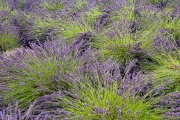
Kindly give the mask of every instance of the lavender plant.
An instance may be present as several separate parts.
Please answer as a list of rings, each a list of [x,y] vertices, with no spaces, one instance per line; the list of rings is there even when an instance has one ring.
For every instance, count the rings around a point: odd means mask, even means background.
[[[68,83],[64,83],[64,75],[69,71],[74,72],[79,63],[81,63],[81,57],[78,57],[80,50],[78,53],[77,51],[81,46],[82,42],[78,43],[79,44],[74,44],[74,41],[71,45],[67,45],[65,41],[63,40],[58,40],[51,42],[49,41],[44,44],[40,44],[40,46],[33,44],[31,46],[32,50],[28,49],[28,50],[17,51],[16,56],[10,56],[13,58],[9,59],[1,55],[1,59],[2,63],[0,63],[1,69],[1,77],[4,79],[6,87],[10,89],[9,90],[5,90],[4,93],[4,102],[8,103],[9,102],[14,102],[19,99],[19,106],[27,108],[27,107],[30,103],[34,101],[40,96],[51,93],[59,88],[66,89],[69,87]],[[86,53],[84,56],[88,55],[86,51]]]
[[[135,64],[135,60],[130,63],[126,68],[123,77],[120,73],[119,69],[118,64],[113,62],[109,58],[105,63],[101,63],[98,61],[94,61],[94,63],[88,63],[77,69],[74,74],[69,73],[66,77],[67,80],[72,82],[73,84],[69,90],[60,91],[51,95],[45,96],[40,99],[35,110],[39,114],[38,112],[46,110],[50,114],[55,116],[59,115],[59,119],[134,119],[150,119],[157,120],[162,118],[154,108],[154,110],[150,109],[152,105],[156,103],[157,99],[155,100],[145,101],[140,97],[135,95],[142,90],[142,86],[145,85],[146,78],[140,72],[136,72],[130,73],[131,69]],[[51,110],[52,106],[54,109],[54,111]],[[44,101],[45,98],[48,102]]]

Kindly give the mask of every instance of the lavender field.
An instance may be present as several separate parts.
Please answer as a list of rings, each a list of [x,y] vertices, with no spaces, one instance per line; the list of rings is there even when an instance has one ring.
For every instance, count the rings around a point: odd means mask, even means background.
[[[0,120],[180,120],[180,0],[0,0]]]

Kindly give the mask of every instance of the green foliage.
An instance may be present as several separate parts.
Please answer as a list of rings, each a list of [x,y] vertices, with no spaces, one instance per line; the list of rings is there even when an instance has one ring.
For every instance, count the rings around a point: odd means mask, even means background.
[[[40,37],[44,34],[42,33],[49,29],[54,29],[59,31],[57,31],[58,33],[61,29],[62,25],[61,21],[57,19],[53,19],[49,17],[44,18],[38,17],[36,17],[34,21],[34,24],[32,28],[31,27],[30,35],[34,37]]]
[[[169,92],[173,92],[178,91],[180,90],[179,83],[180,76],[179,72],[180,68],[180,60],[179,56],[180,54],[179,49],[178,51],[171,53],[163,53],[152,55],[151,58],[152,58],[154,62],[153,64],[149,64],[149,65],[145,67],[145,69],[154,73],[155,73],[154,78],[155,82],[157,80],[162,80],[167,79],[172,80],[173,84],[169,86]]]
[[[81,23],[78,21],[63,21],[61,18],[57,19],[53,19],[49,17],[45,18],[37,17],[34,21],[34,25],[29,33],[34,37],[42,37],[43,33],[47,30],[49,29],[53,29],[54,30],[53,33],[54,31],[53,35],[55,35],[50,37],[63,37],[67,39],[69,44],[71,42],[73,37],[77,37],[80,33],[84,33],[90,31],[88,30],[92,30],[91,29],[87,24]]]
[[[51,4],[50,4],[46,2],[45,2],[41,5],[45,8],[43,9],[48,9],[50,11],[54,11],[63,9],[63,4],[60,2],[54,2]]]
[[[133,8],[134,7],[130,5],[126,5],[122,7],[121,10],[122,11],[117,10],[112,12],[111,15],[113,17],[111,17],[114,21],[119,22],[117,21],[123,20],[134,21],[135,20],[135,16],[132,10]]]
[[[112,39],[107,37],[108,36],[101,37],[99,41],[101,43],[98,43],[100,50],[101,54],[103,54],[104,55],[106,59],[110,57],[111,56],[115,57],[113,58],[115,59],[124,63],[124,62],[128,62],[130,59],[130,55],[129,57],[128,51],[131,49],[134,42],[134,40],[128,35],[122,38],[117,37],[119,36],[114,36]]]
[[[77,37],[80,33],[85,33],[91,30],[87,25],[79,22],[69,22],[71,23],[67,23],[62,26],[65,28],[62,32],[64,37],[68,40],[72,40],[73,37]]]
[[[180,38],[180,32],[179,34],[180,28],[179,29],[180,24],[180,20],[178,19],[176,20],[170,20],[165,22],[163,26],[163,28],[168,30],[168,31],[171,35],[173,38],[173,40],[179,40]]]
[[[23,7],[27,0],[20,0],[22,1],[18,3],[18,7],[21,11],[23,8]]]
[[[102,13],[99,9],[98,7],[93,7],[95,8],[92,8],[85,13],[86,14],[81,17],[85,19],[86,19],[87,23],[91,25],[92,24],[93,26],[93,24]]]
[[[152,101],[146,102],[137,97],[132,97],[128,92],[124,94],[124,97],[121,96],[117,94],[118,86],[115,82],[106,88],[102,88],[101,84],[100,86],[99,84],[97,88],[95,88],[90,84],[83,82],[78,84],[82,85],[81,86],[79,94],[79,99],[75,101],[70,99],[71,98],[64,98],[63,100],[66,107],[65,109],[69,111],[75,116],[79,119],[82,118],[85,120],[94,119],[102,119],[106,120],[123,119],[132,120],[130,119],[145,120],[162,120],[162,116],[158,115],[157,113],[150,110],[151,106],[153,103]],[[120,107],[122,115],[118,115],[117,108],[117,106]],[[99,110],[103,110],[104,112],[105,113],[96,112]],[[69,104],[72,103],[73,105]]]
[[[0,34],[0,52],[5,52],[6,50],[10,50],[19,46],[17,38],[12,36],[13,35],[7,34]]]
[[[7,2],[4,2],[0,1],[0,12],[4,10],[10,10],[10,9]]]
[[[154,5],[160,2],[166,2],[168,0],[150,0],[150,3]]]
[[[100,8],[102,10],[107,7],[111,5],[112,3],[113,5],[113,0],[107,0],[105,1],[98,1],[97,4],[98,8]]]

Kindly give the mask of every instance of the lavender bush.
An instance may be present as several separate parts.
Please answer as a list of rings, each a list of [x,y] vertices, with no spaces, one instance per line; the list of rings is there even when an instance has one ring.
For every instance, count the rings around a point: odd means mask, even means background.
[[[5,94],[4,99],[7,103],[8,100],[8,102],[16,100],[20,100],[19,105],[20,107],[24,107],[29,105],[27,104],[33,101],[38,98],[37,97],[52,93],[54,91],[59,88],[66,89],[68,89],[68,83],[64,83],[64,75],[69,71],[74,72],[79,63],[81,63],[81,58],[86,57],[88,52],[85,52],[82,57],[80,54],[81,51],[76,51],[81,48],[82,42],[78,43],[74,42],[70,45],[67,45],[64,40],[56,40],[51,43],[52,42],[48,41],[44,44],[42,44],[39,46],[35,44],[31,45],[32,50],[28,49],[28,50],[23,49],[22,51],[17,50],[16,55],[11,55],[11,58],[8,59],[6,56],[1,56],[1,60],[2,62],[0,66],[1,66],[1,77],[3,78],[7,88],[9,88],[9,90],[5,90],[4,93]],[[11,82],[8,81],[10,80]]]
[[[151,109],[152,105],[156,104],[158,99],[153,99],[149,101],[145,101],[142,96],[137,97],[137,93],[144,89],[145,83],[148,81],[144,80],[147,78],[140,72],[130,72],[132,68],[135,64],[136,60],[132,61],[125,69],[125,74],[121,76],[119,68],[117,63],[113,63],[111,59],[103,63],[96,60],[92,63],[93,57],[86,65],[78,67],[75,74],[70,73],[66,74],[65,78],[67,82],[72,82],[73,84],[67,90],[63,90],[59,89],[59,90],[49,95],[45,95],[39,98],[29,107],[28,112],[28,116],[24,115],[28,118],[37,119],[133,119],[131,118],[140,119],[162,119],[162,115],[158,115],[159,113],[155,110],[158,108]],[[145,96],[148,92],[146,90]]]
[[[118,64],[112,63],[109,58],[105,63],[101,65],[101,63],[97,62],[93,65],[87,65],[86,69],[85,69],[86,72],[83,76],[82,72],[84,69],[81,68],[77,75],[76,74],[70,78],[67,78],[77,81],[73,90],[73,95],[69,90],[66,94],[71,95],[68,97],[66,97],[62,100],[68,103],[67,104],[64,109],[69,112],[68,118],[87,119],[133,119],[131,118],[140,119],[160,119],[162,118],[155,113],[157,112],[148,112],[149,107],[154,103],[149,101],[145,103],[142,98],[135,95],[142,90],[142,86],[143,86],[145,82],[145,78],[140,72],[136,72],[130,73],[131,69],[135,64],[136,60],[132,61],[125,69],[125,73],[122,78],[119,69]]]

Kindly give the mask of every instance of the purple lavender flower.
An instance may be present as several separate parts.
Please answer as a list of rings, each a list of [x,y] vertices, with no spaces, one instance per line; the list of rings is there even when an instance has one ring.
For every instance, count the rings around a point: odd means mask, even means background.
[[[98,30],[102,29],[102,27],[107,25],[110,21],[110,15],[106,13],[104,14],[102,14],[98,19],[97,23],[95,25],[95,29]]]
[[[8,2],[10,7],[12,8],[10,9],[17,9],[17,4],[16,0],[10,0],[6,1]]]
[[[23,6],[23,10],[26,11],[30,11],[33,4],[34,1],[35,3],[35,0],[27,0],[25,4]]]

